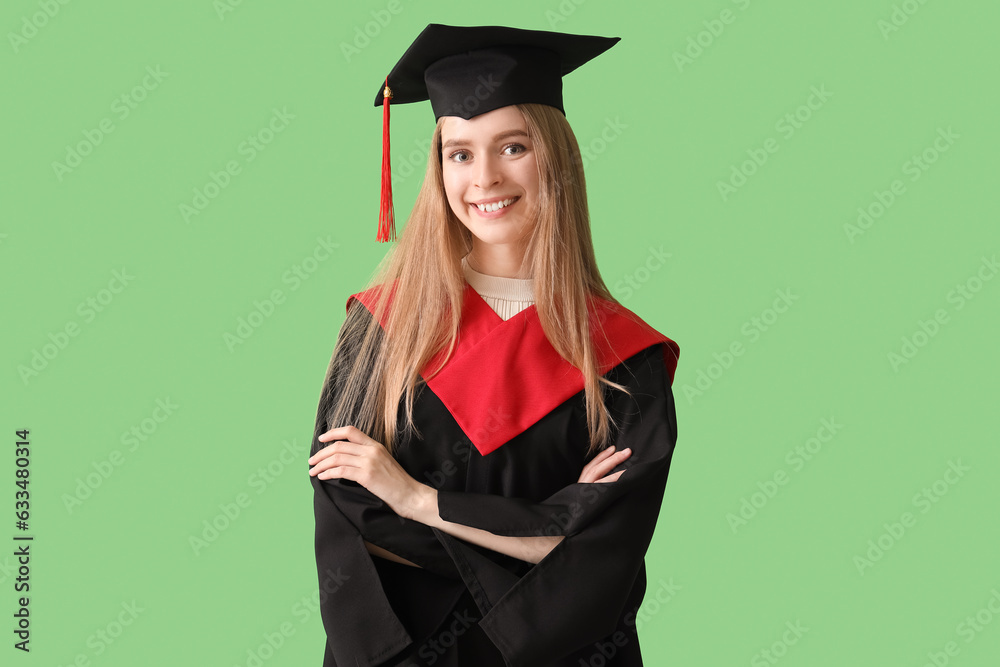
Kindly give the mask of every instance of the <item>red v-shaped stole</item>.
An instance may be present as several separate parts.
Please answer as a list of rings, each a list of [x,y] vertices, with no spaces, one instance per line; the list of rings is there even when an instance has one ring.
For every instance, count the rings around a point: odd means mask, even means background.
[[[545,337],[534,303],[505,322],[466,281],[458,342],[453,355],[441,371],[427,382],[481,454],[487,455],[524,431],[585,387],[582,373],[559,355]],[[606,338],[594,336],[600,374],[605,373],[631,356],[656,343],[664,342],[664,361],[672,384],[679,354],[679,345],[644,322],[623,306],[601,299],[590,317],[600,319]],[[349,296],[347,306],[356,298],[372,312],[375,287]],[[421,371],[422,378],[438,367],[447,350],[440,350]]]

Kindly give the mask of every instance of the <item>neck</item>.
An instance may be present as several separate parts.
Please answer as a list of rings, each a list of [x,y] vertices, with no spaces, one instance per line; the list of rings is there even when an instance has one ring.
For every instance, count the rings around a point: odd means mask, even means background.
[[[524,252],[513,244],[474,244],[472,251],[465,257],[469,265],[474,271],[486,275],[498,277],[523,279],[530,278],[530,267],[525,260]]]
[[[511,278],[494,276],[478,272],[469,265],[467,258],[463,256],[462,267],[466,280],[473,289],[483,297],[498,314],[505,319],[534,302],[533,280],[529,278]]]

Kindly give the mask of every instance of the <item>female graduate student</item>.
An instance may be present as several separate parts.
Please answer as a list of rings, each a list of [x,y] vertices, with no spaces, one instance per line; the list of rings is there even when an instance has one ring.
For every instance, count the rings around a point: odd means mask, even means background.
[[[437,120],[423,184],[401,237],[368,288],[348,297],[345,318],[321,390],[309,463],[314,496],[316,561],[326,645],[323,667],[418,665],[533,667],[642,664],[635,619],[646,588],[644,557],[657,522],[677,433],[671,386],[680,348],[614,300],[598,272],[591,238],[581,154],[562,107],[562,77],[614,45],[619,39],[499,27],[457,27],[431,24],[417,37],[380,86],[375,105],[384,107],[383,197],[378,241],[394,239],[388,152],[389,106],[429,99]]]

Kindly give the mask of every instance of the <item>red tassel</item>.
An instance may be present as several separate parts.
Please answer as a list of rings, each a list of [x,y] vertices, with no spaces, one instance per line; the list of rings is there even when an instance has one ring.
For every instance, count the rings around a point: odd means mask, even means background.
[[[390,151],[389,124],[390,113],[389,106],[392,93],[388,86],[387,79],[383,95],[383,149],[379,225],[377,236],[377,242],[396,241],[392,198]]]

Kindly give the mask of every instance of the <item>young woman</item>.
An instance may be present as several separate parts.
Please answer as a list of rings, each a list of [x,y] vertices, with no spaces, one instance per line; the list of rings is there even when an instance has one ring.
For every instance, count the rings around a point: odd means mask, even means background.
[[[530,666],[642,665],[635,620],[646,586],[644,557],[656,524],[677,432],[671,387],[679,346],[616,302],[598,274],[591,238],[580,151],[562,107],[561,77],[612,46],[618,39],[496,27],[456,27],[431,24],[424,30],[386,79],[385,105],[430,99],[437,120],[424,181],[405,231],[368,288],[352,295],[322,388],[309,461],[316,521],[316,552],[322,615],[327,637],[324,667],[402,665]]]

